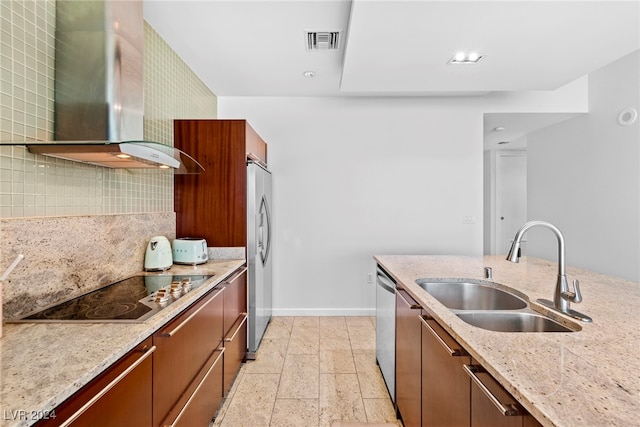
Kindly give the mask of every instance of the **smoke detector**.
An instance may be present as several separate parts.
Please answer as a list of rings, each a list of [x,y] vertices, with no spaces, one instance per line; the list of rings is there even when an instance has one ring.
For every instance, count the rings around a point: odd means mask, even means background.
[[[338,50],[340,47],[341,35],[342,31],[337,30],[335,31],[306,31],[306,49],[310,51],[313,50]]]

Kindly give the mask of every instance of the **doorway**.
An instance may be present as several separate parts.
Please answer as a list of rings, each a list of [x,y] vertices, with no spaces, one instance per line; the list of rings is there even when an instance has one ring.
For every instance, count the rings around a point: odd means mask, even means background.
[[[506,254],[509,249],[511,242],[517,231],[527,220],[527,150],[486,150],[484,156],[484,198],[485,202],[484,213],[484,255],[491,255]],[[522,246],[526,247],[526,243]]]
[[[527,156],[526,151],[506,151],[496,151],[495,156],[495,213],[494,218],[495,242],[495,254],[507,254],[516,231],[527,221]],[[527,246],[524,241],[523,248]]]

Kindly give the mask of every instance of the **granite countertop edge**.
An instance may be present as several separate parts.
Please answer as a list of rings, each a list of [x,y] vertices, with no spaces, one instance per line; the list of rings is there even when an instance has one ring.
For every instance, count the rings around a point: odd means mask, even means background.
[[[465,256],[378,255],[373,258],[419,303],[508,391],[544,426],[604,425],[613,426],[634,425],[640,410],[640,378],[628,355],[636,354],[640,344],[640,330],[637,319],[632,317],[640,301],[640,283],[634,282],[568,266],[567,273],[569,280],[576,278],[580,280],[583,297],[582,304],[572,304],[572,308],[593,317],[593,323],[583,323],[558,314],[561,322],[577,325],[582,329],[578,332],[556,333],[513,333],[484,330],[467,324],[415,283],[418,278],[442,279],[453,278],[488,280],[526,295],[533,309],[537,298],[552,299],[557,273],[557,262],[524,257],[519,264],[510,263],[502,256],[469,257]],[[492,267],[493,279],[485,279],[484,267]]]
[[[3,336],[0,340],[0,404],[2,411],[0,426],[22,427],[34,424],[39,416],[52,410],[135,347],[182,312],[194,302],[221,283],[234,271],[247,262],[243,259],[212,260],[197,266],[174,265],[166,273],[138,273],[142,275],[168,274],[173,275],[201,275],[214,274],[205,283],[144,322],[138,323],[97,323],[93,324],[77,323],[6,323],[3,328]]]

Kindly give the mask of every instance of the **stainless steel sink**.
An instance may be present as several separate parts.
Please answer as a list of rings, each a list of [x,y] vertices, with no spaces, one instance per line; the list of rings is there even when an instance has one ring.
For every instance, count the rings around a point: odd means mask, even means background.
[[[481,312],[472,312],[456,313],[463,321],[477,327],[493,331],[504,332],[574,332],[580,330],[580,326],[576,326],[576,330],[564,326],[544,316],[535,313],[527,312],[505,312],[483,311]]]
[[[517,291],[508,291],[505,287],[489,281],[472,279],[417,279],[416,283],[460,318],[467,323],[483,329],[500,332],[574,332],[582,330],[579,325],[568,327],[561,324],[548,317],[533,311],[529,306],[526,296],[517,295]]]
[[[491,282],[470,280],[462,281],[435,281],[428,279],[419,279],[415,282],[424,289],[432,296],[448,308],[455,310],[515,310],[527,308],[527,302],[523,299],[513,294],[491,285]]]

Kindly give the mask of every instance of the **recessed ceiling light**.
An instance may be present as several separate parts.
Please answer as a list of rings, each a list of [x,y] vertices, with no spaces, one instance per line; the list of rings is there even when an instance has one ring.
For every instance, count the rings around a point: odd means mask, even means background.
[[[130,155],[121,153],[122,154],[116,154],[115,158],[116,157],[122,159],[128,159],[132,157]]]
[[[494,128],[493,127],[492,131],[497,132],[504,131],[505,129],[506,128],[502,126],[498,126]]]
[[[454,64],[474,64],[479,62],[485,55],[473,51],[471,52],[465,52],[461,51],[454,54],[452,58],[447,63]]]
[[[315,77],[316,73],[314,71],[308,70],[310,71],[306,71],[303,73],[304,77],[308,78],[312,78]]]

